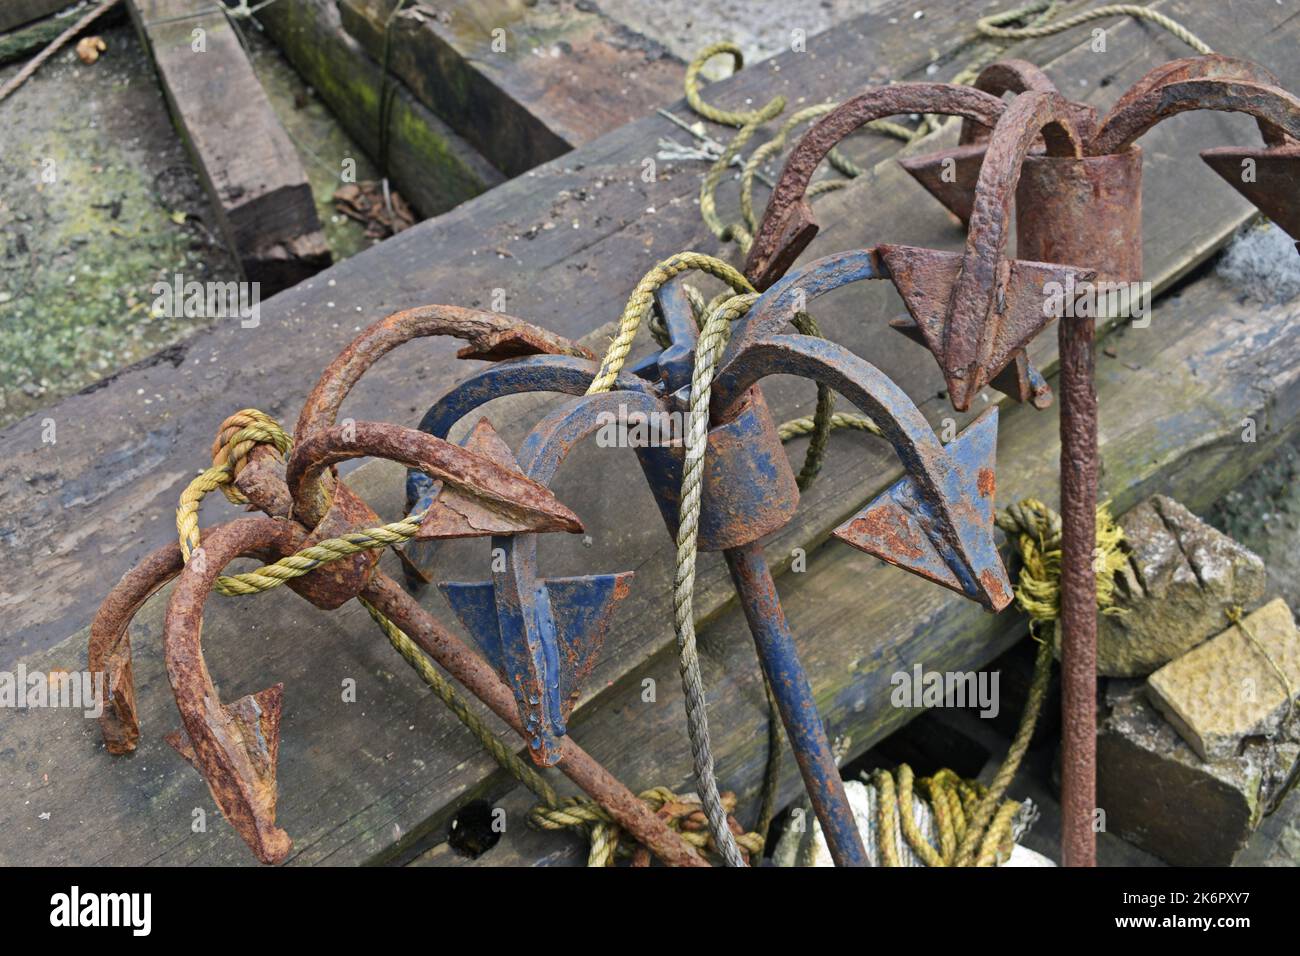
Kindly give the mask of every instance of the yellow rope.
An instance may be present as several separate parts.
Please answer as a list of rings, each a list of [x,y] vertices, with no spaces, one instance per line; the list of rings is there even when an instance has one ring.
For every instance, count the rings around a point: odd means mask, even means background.
[[[1177,38],[1202,55],[1214,53],[1212,48],[1180,23],[1157,11],[1144,6],[1129,4],[1107,5],[1082,12],[1051,24],[1023,27],[1006,27],[1005,24],[1019,21],[1029,14],[1051,9],[1056,4],[1047,0],[1041,0],[1018,9],[982,18],[977,21],[977,29],[982,35],[1001,40],[1015,40],[1047,37],[1094,20],[1116,16],[1126,16],[1148,21],[1167,30]]]
[[[261,593],[310,573],[325,564],[362,552],[405,543],[417,534],[426,512],[422,511],[403,518],[399,521],[328,539],[322,541],[253,571],[218,577],[214,583],[214,590],[226,596]]]
[[[284,457],[292,446],[292,439],[273,418],[255,409],[244,409],[224,421],[214,445],[212,466],[192,481],[182,493],[177,511],[177,530],[184,559],[188,562],[194,549],[199,547],[198,509],[204,496],[210,491],[220,489],[232,503],[246,503],[246,499],[233,484],[252,450],[260,445],[272,445]],[[418,512],[398,521],[324,540],[253,571],[218,577],[214,583],[214,590],[226,596],[254,594],[269,590],[312,572],[325,564],[362,552],[404,543],[418,533],[425,512]]]
[[[922,782],[926,787],[939,838],[939,848],[932,846],[912,820],[912,771],[905,765],[899,766],[896,779],[879,770],[872,779],[878,798],[879,849],[883,866],[901,866],[892,840],[897,820],[910,848],[927,866],[993,866],[1004,860],[1011,849],[1011,836],[1019,802],[1004,799],[1029,747],[1050,685],[1053,654],[1051,640],[1041,632],[1052,629],[1058,616],[1061,530],[1061,517],[1037,499],[1024,499],[997,514],[995,523],[1013,539],[1022,560],[1016,591],[1017,603],[1030,618],[1031,637],[1038,642],[1034,671],[1025,707],[1006,757],[988,788],[962,781],[946,769]],[[1114,605],[1114,572],[1127,562],[1122,529],[1112,520],[1104,503],[1097,512],[1097,608],[1103,613],[1120,613]]]
[[[879,865],[886,867],[903,867],[894,835],[901,831],[907,846],[924,865],[931,867],[968,866],[991,867],[1006,861],[1014,845],[1014,822],[1022,805],[1017,801],[992,797],[996,811],[983,826],[976,823],[975,814],[994,792],[975,781],[964,780],[946,768],[930,777],[915,781],[912,768],[902,763],[894,773],[878,769],[869,777],[877,797],[875,828]],[[938,846],[934,845],[915,821],[913,798],[917,787],[923,789],[933,818]],[[967,861],[959,857],[959,846],[975,837],[979,837],[979,853]]]
[[[395,650],[484,747],[497,764],[543,801],[529,815],[543,829],[586,828],[592,841],[588,865],[611,865],[619,848],[630,852],[625,835],[602,806],[586,798],[571,798],[562,804],[556,792],[538,771],[507,746],[471,708],[461,693],[439,672],[404,631],[368,601],[358,598]],[[177,515],[178,534],[186,563],[200,544],[197,510],[205,493],[220,488],[232,502],[246,501],[233,484],[252,450],[262,444],[273,445],[283,457],[293,445],[290,437],[274,419],[255,409],[245,409],[224,421],[213,447],[213,465],[184,489]],[[424,511],[400,521],[322,541],[254,571],[216,578],[213,590],[226,596],[262,593],[343,557],[404,542],[417,534]],[[653,811],[661,812],[667,803],[682,809],[670,822],[687,843],[703,849],[713,845],[697,803],[692,810],[689,801],[660,786],[641,795]],[[763,850],[764,838],[760,833],[745,833],[736,842],[756,860]],[[730,809],[734,809],[735,795],[730,796]]]
[[[631,853],[635,844],[628,844],[626,834],[603,807],[588,798],[572,797],[555,806],[537,805],[529,813],[529,824],[540,830],[576,830],[585,832],[591,843],[587,866],[600,867],[613,865],[617,856]],[[716,852],[708,828],[703,809],[696,798],[679,796],[666,787],[657,787],[640,793],[639,797],[654,812],[664,818],[670,827],[679,833],[685,841],[696,848]],[[760,833],[750,832],[736,836],[736,842],[753,860],[762,854],[764,839]],[[723,793],[721,798],[728,814],[735,810],[735,794]]]
[[[654,293],[676,275],[689,270],[698,270],[712,275],[726,283],[737,292],[749,293],[754,291],[753,287],[741,273],[724,261],[701,253],[689,251],[676,254],[653,267],[640,281],[629,298],[621,317],[618,330],[602,360],[600,368],[588,389],[586,394],[595,394],[609,391],[626,361],[638,328],[653,307]]]
[[[997,526],[1012,537],[1023,561],[1015,593],[1019,605],[1037,625],[1053,625],[1059,616],[1059,585],[1061,554],[1061,517],[1037,499],[1027,498],[996,515]],[[1127,557],[1123,549],[1123,531],[1110,516],[1108,502],[1097,508],[1094,566],[1098,610],[1107,614],[1123,613],[1114,605],[1115,589],[1114,573],[1126,565]]]
[[[214,447],[212,465],[192,481],[181,494],[176,519],[180,545],[185,561],[189,560],[192,550],[199,546],[198,509],[206,493],[220,489],[231,503],[242,504],[248,501],[233,484],[251,451],[259,445],[272,445],[283,457],[291,446],[291,438],[274,419],[255,409],[244,409],[227,418],[220,430]]]

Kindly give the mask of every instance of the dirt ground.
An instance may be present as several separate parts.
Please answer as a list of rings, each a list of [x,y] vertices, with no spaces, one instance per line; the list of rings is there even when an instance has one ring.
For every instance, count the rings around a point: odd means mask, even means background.
[[[69,47],[0,105],[0,129],[5,130],[0,155],[0,427],[183,340],[203,327],[194,320],[152,316],[153,284],[179,273],[197,281],[237,279],[238,269],[219,237],[213,213],[168,111],[147,56],[125,16],[100,32],[108,47],[94,65],[83,65]],[[368,243],[360,226],[335,212],[328,198],[336,187],[336,169],[313,159],[316,154],[363,156],[278,52],[254,33],[249,34],[254,65],[280,117],[304,158],[328,241],[336,258],[348,256]],[[0,69],[0,83],[19,71],[21,62]],[[371,178],[374,171],[361,162],[357,178]]]

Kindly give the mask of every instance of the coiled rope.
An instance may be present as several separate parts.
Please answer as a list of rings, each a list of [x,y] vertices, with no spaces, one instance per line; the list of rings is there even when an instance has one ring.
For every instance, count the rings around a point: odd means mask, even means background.
[[[1007,754],[988,788],[961,780],[946,769],[923,781],[939,837],[939,847],[933,846],[917,825],[913,814],[912,769],[902,764],[894,775],[878,770],[871,779],[877,794],[879,816],[876,845],[885,866],[904,866],[890,837],[900,826],[908,847],[926,866],[994,866],[1005,860],[1013,843],[1013,829],[1022,804],[1004,799],[1030,745],[1050,684],[1053,655],[1052,631],[1059,616],[1059,588],[1061,545],[1061,516],[1037,499],[1027,498],[995,514],[996,525],[1010,537],[1022,562],[1015,591],[1018,606],[1030,617],[1030,636],[1038,643],[1033,674],[1025,706]],[[1127,563],[1122,530],[1112,519],[1105,503],[1097,511],[1097,548],[1094,562],[1098,611],[1116,615],[1114,573]]]

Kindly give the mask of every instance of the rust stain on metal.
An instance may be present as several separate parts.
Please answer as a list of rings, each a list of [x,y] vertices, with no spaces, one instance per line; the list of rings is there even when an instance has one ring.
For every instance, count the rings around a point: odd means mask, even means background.
[[[170,742],[199,769],[222,813],[263,863],[280,863],[287,857],[293,845],[287,834],[275,824],[277,792],[276,775],[283,684],[277,684],[224,706],[210,678],[202,653],[201,634],[204,605],[216,579],[229,562],[243,555],[265,560],[294,552],[303,538],[300,529],[293,523],[262,516],[236,520],[204,532],[204,561],[191,561],[180,573],[166,612],[164,650],[167,670],[188,742],[175,736]]]
[[[855,518],[848,526],[851,532],[885,542],[889,553],[896,556],[899,560],[919,558],[927,552],[928,548],[913,532],[908,523],[902,519],[896,510],[885,508],[877,508],[869,510]],[[889,555],[882,555],[886,561],[890,560]]]
[[[1004,109],[999,98],[969,87],[938,83],[909,83],[877,88],[847,100],[825,116],[804,135],[786,161],[748,255],[743,272],[761,292],[785,273],[815,236],[819,227],[804,194],[818,165],[839,141],[870,121],[900,114],[923,113],[960,116],[992,128]]]
[[[107,697],[99,721],[106,749],[115,755],[135,750],[139,737],[129,627],[134,616],[147,600],[181,571],[184,561],[178,543],[172,543],[156,550],[123,576],[102,602],[91,625],[88,658],[89,672],[105,674]]]
[[[548,488],[497,462],[429,434],[389,423],[360,422],[313,431],[310,437],[294,446],[286,470],[286,479],[295,503],[294,515],[309,523],[316,521],[321,502],[310,493],[322,487],[318,479],[325,470],[338,462],[361,457],[381,457],[415,467],[482,503],[476,514],[491,526],[477,532],[511,534],[517,530],[582,532],[582,522]],[[497,515],[495,523],[486,520],[489,513]]]

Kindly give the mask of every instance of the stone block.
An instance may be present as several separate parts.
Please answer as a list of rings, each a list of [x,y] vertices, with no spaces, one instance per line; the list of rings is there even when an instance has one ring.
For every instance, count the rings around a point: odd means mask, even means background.
[[[1132,551],[1128,566],[1118,576],[1117,605],[1128,613],[1100,616],[1098,624],[1098,670],[1101,675],[1119,677],[1145,676],[1223,630],[1225,610],[1231,606],[1252,607],[1262,601],[1266,580],[1265,566],[1256,555],[1205,523],[1174,500],[1157,494],[1119,518]]]
[[[1238,755],[1226,760],[1203,761],[1146,698],[1145,682],[1137,680],[1110,680],[1106,693],[1107,714],[1100,727],[1097,748],[1098,770],[1098,800],[1108,831],[1174,865],[1228,866],[1246,843],[1300,753],[1300,747],[1292,740],[1273,742],[1260,738],[1248,738]]]
[[[1294,712],[1300,688],[1300,640],[1290,608],[1279,597],[1243,619],[1243,624],[1258,642],[1258,646],[1235,624],[1152,674],[1147,681],[1148,697],[1203,760],[1221,760],[1235,756],[1248,738],[1278,736],[1283,721]]]

